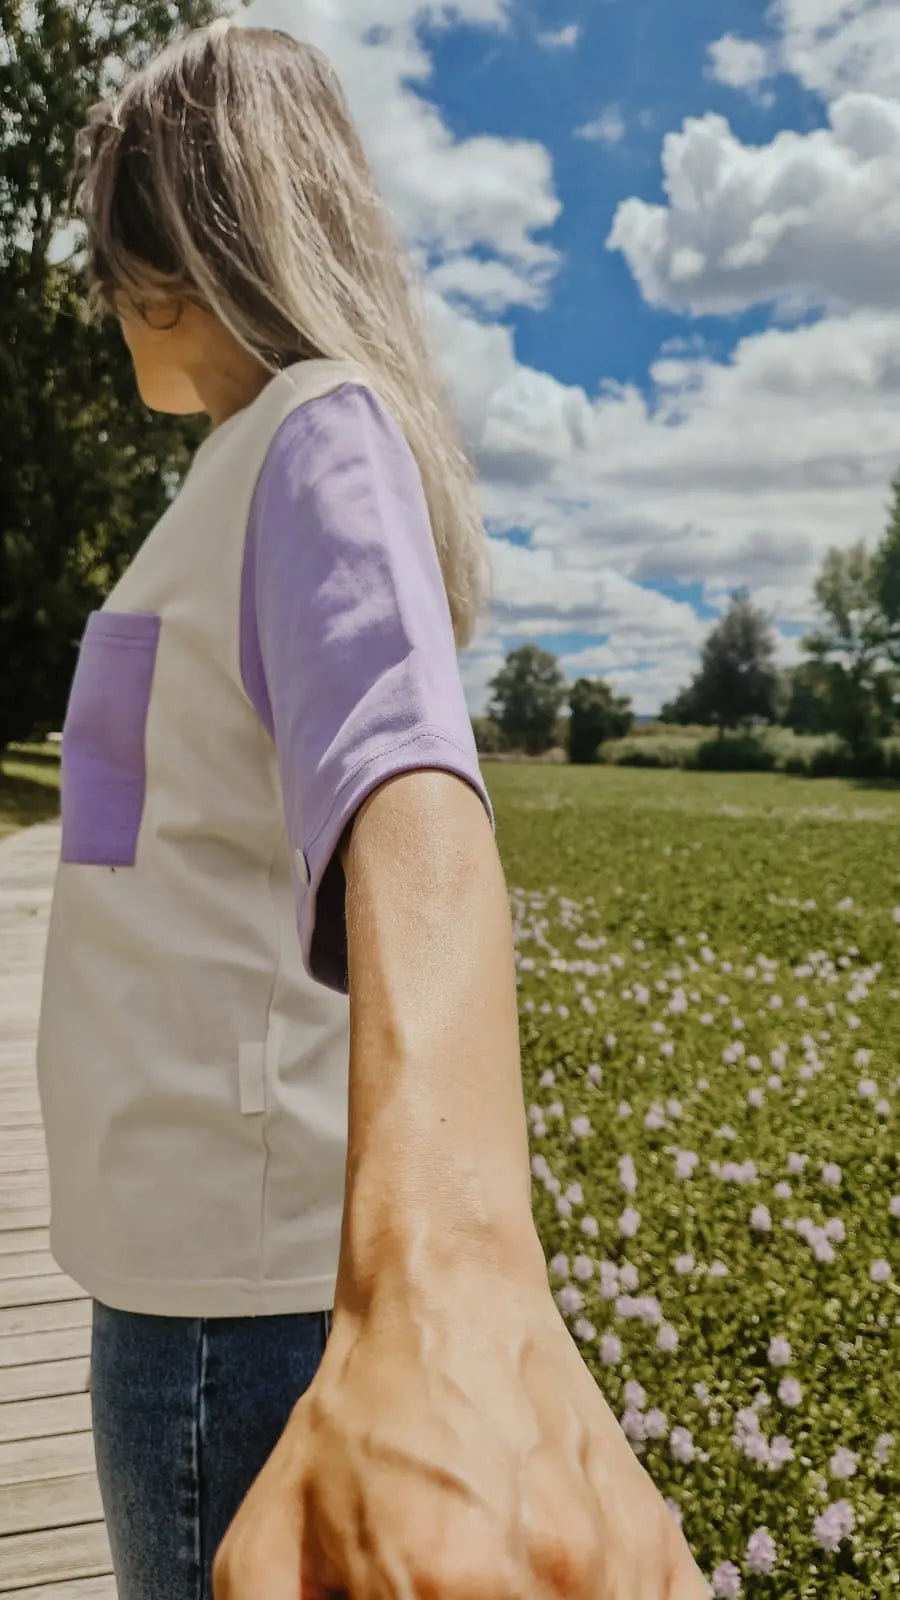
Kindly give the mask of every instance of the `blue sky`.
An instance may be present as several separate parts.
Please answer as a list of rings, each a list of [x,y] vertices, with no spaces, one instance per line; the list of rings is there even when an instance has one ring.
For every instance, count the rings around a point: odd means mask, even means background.
[[[704,634],[736,585],[746,585],[774,619],[786,665],[813,619],[812,582],[828,546],[880,534],[889,478],[900,460],[900,205],[895,178],[900,152],[900,33],[894,0],[709,0],[677,8],[668,0],[455,0],[256,0],[250,15],[318,42],[337,66],[381,187],[426,275],[433,335],[480,471],[495,571],[495,608],[462,664],[471,709],[480,710],[503,653],[530,638],[555,651],[568,677],[604,675],[648,715],[691,675]]]

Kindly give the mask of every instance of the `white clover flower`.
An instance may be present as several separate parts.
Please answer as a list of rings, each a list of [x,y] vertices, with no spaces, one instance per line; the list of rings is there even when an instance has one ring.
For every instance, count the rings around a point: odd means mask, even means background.
[[[774,1336],[770,1342],[768,1350],[768,1358],[770,1366],[783,1367],[788,1365],[793,1357],[789,1341],[784,1336]]]

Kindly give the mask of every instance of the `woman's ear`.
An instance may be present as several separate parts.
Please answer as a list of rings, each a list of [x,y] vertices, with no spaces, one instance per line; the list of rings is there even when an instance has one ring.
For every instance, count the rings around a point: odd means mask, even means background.
[[[185,303],[183,299],[172,297],[171,299],[137,303],[136,308],[144,321],[153,331],[165,332],[172,331],[178,326],[184,313]]]

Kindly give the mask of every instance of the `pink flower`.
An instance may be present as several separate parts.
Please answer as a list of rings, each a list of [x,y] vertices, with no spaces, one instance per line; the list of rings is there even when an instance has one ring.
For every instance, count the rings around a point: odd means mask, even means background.
[[[645,1426],[646,1436],[650,1439],[660,1439],[665,1437],[667,1430],[667,1423],[666,1416],[660,1408],[651,1408],[645,1415]]]
[[[619,1220],[619,1232],[623,1237],[630,1238],[635,1237],[641,1222],[640,1213],[634,1208],[628,1205],[623,1212]]]
[[[774,1336],[770,1342],[768,1353],[768,1358],[770,1366],[781,1367],[788,1365],[792,1357],[791,1347],[788,1340],[782,1336]]]
[[[679,1151],[676,1157],[676,1178],[680,1180],[689,1180],[693,1175],[694,1170],[699,1162],[699,1157],[696,1153],[689,1151]]]
[[[835,1553],[843,1540],[849,1538],[855,1524],[855,1515],[852,1508],[847,1501],[839,1501],[831,1504],[814,1520],[813,1528],[814,1536],[820,1548],[829,1553]]]
[[[751,1572],[757,1575],[767,1575],[772,1572],[776,1559],[776,1548],[774,1540],[766,1527],[761,1527],[751,1535],[747,1545],[746,1560]]]
[[[838,1479],[847,1479],[852,1477],[856,1474],[858,1463],[857,1455],[846,1447],[840,1447],[833,1454],[829,1463],[829,1471],[831,1476]]]
[[[627,1438],[634,1442],[644,1441],[645,1435],[645,1428],[643,1415],[634,1406],[626,1408],[621,1419],[621,1426]]]
[[[637,1177],[633,1157],[629,1155],[623,1155],[619,1161],[619,1181],[628,1194],[635,1195],[637,1188]]]
[[[603,1364],[609,1366],[617,1365],[622,1359],[623,1349],[620,1339],[614,1333],[608,1332],[602,1336],[600,1348],[600,1357]]]
[[[719,1600],[739,1600],[742,1590],[741,1576],[738,1568],[729,1560],[717,1566],[712,1576],[712,1583],[713,1595]]]
[[[671,1454],[676,1461],[687,1464],[693,1461],[695,1454],[695,1448],[691,1432],[686,1428],[679,1425],[672,1429],[669,1442]]]

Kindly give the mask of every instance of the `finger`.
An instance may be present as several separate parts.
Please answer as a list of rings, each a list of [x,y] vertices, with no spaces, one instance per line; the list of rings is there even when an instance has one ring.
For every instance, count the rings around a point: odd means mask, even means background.
[[[685,1553],[679,1561],[670,1586],[669,1600],[708,1600],[713,1594],[712,1586],[704,1577],[690,1553],[689,1549],[685,1545]]]

